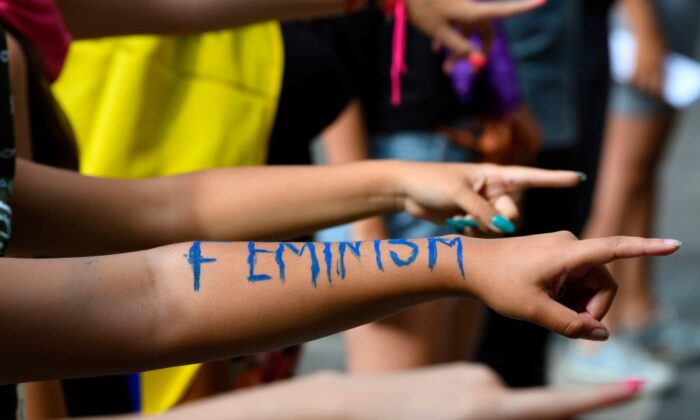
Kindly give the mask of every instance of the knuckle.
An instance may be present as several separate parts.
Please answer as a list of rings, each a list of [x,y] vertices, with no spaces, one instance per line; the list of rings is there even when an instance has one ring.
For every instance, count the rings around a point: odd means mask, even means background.
[[[500,384],[501,380],[495,372],[490,368],[484,365],[478,365],[474,367],[473,374],[474,377],[480,380],[480,382],[490,384]]]
[[[623,239],[621,236],[614,236],[606,238],[606,245],[609,249],[613,250],[617,250],[621,246]]]
[[[564,241],[574,241],[578,240],[578,237],[571,232],[569,231],[562,230],[562,231],[555,232],[554,234],[557,238],[558,239]]]
[[[582,321],[578,319],[575,319],[568,322],[565,326],[562,332],[563,335],[570,338],[577,338],[581,337],[583,333],[584,325]]]

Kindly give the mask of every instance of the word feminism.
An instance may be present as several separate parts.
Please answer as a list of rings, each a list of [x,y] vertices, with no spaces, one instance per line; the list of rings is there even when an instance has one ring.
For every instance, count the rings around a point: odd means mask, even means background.
[[[465,277],[463,261],[463,245],[461,237],[445,238],[436,238],[432,237],[419,244],[411,240],[398,239],[382,241],[377,240],[370,242],[351,242],[293,243],[289,242],[271,243],[247,242],[248,255],[246,263],[248,267],[248,281],[254,283],[272,280],[274,274],[282,282],[286,280],[287,264],[294,259],[307,262],[310,280],[315,288],[318,284],[319,277],[324,276],[330,284],[334,278],[345,279],[347,274],[346,259],[351,256],[361,262],[364,257],[369,257],[378,270],[384,271],[386,264],[392,264],[399,268],[414,265],[420,253],[428,253],[428,267],[432,272],[437,263],[440,248],[454,248],[456,263],[463,279]],[[201,241],[194,241],[185,256],[192,269],[195,291],[199,291],[202,268],[202,264],[215,263],[218,259],[202,256]],[[276,273],[264,272],[258,259],[266,255],[273,259],[277,269]],[[270,268],[269,264],[263,266]]]

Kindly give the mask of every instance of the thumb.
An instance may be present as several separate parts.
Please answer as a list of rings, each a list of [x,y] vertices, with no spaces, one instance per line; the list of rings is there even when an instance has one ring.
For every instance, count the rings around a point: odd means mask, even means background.
[[[682,242],[672,239],[651,239],[636,237],[616,236],[583,240],[576,243],[573,258],[574,266],[587,267],[607,264],[615,260],[625,258],[632,258],[646,256],[661,256],[673,254],[681,247]]]
[[[539,388],[515,391],[510,394],[506,403],[502,405],[503,414],[502,419],[557,419],[573,417],[628,401],[636,396],[641,388],[641,384],[637,381],[626,381],[622,383],[592,387],[569,389],[555,389]]]
[[[593,317],[587,312],[579,313],[568,307],[563,305],[545,293],[544,292],[535,304],[535,308],[531,313],[532,317],[528,320],[566,337],[575,339],[580,338],[597,341],[602,341],[607,340],[609,336],[609,332],[605,326],[598,320]]]

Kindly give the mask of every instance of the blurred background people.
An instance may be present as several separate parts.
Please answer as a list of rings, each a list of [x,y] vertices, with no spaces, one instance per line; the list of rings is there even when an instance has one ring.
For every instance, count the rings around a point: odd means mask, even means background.
[[[453,61],[446,50],[436,50],[431,39],[409,25],[406,32],[405,70],[400,77],[400,92],[395,91],[391,76],[393,39],[396,22],[373,10],[365,15],[317,22],[312,25],[320,35],[334,44],[357,96],[336,122],[322,133],[324,161],[333,164],[366,159],[393,159],[438,162],[467,162],[488,161],[509,164],[529,162],[536,152],[539,140],[537,129],[519,98],[513,65],[505,40],[496,22],[489,23],[485,29],[470,34],[474,45],[482,49],[480,53],[484,62]],[[352,372],[379,372],[470,359],[477,341],[481,318],[481,305],[468,299],[452,299],[425,304],[378,322],[353,329],[345,334],[348,369]],[[467,224],[461,216],[446,223],[444,219],[431,222],[416,219],[406,212],[326,230],[317,234],[320,241],[340,241],[390,238],[420,238],[465,231]],[[506,220],[508,226],[501,234],[516,228]],[[465,91],[458,88],[461,82],[469,85]],[[395,101],[397,92],[401,101]]]
[[[664,156],[678,112],[665,102],[662,96],[666,80],[665,59],[672,51],[691,57],[695,54],[700,16],[700,2],[693,0],[619,0],[611,20],[614,29],[630,31],[637,43],[634,72],[629,84],[613,82],[600,168],[591,214],[583,234],[588,238],[612,235],[651,235],[657,193],[656,188],[659,165]],[[604,382],[632,372],[649,383],[649,390],[665,390],[677,382],[677,374],[668,361],[683,362],[700,357],[700,327],[688,324],[674,315],[672,306],[658,306],[655,300],[647,259],[610,264],[610,269],[620,283],[619,297],[605,321],[615,333],[610,343],[602,346],[571,345],[563,364],[566,373],[573,380],[589,382]],[[671,283],[663,283],[661,287],[672,287]]]
[[[604,124],[609,75],[608,65],[607,16],[611,1],[550,1],[532,13],[505,20],[504,25],[516,64],[519,84],[524,100],[533,112],[542,134],[542,147],[534,166],[545,168],[564,168],[579,171],[590,179],[579,188],[564,192],[545,190],[525,195],[523,206],[523,226],[519,233],[526,235],[561,230],[568,230],[580,235],[587,215],[593,188]],[[545,330],[507,319],[489,311],[486,322],[486,333],[482,340],[477,359],[490,365],[512,386],[529,386],[546,383],[546,345],[548,334]]]

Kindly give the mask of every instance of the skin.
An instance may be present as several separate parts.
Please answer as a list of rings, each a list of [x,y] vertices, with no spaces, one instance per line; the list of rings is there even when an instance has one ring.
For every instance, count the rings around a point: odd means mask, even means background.
[[[13,197],[13,207],[15,212],[13,238],[7,250],[14,255],[82,255],[139,249],[198,238],[211,240],[292,237],[299,234],[372,215],[404,210],[420,218],[439,221],[458,211],[467,211],[486,223],[497,213],[493,203],[510,192],[538,186],[565,187],[579,184],[578,174],[567,171],[548,171],[528,168],[461,164],[428,164],[391,161],[378,161],[319,167],[260,167],[220,169],[178,176],[139,180],[116,180],[87,177],[68,171],[48,167],[19,159]],[[477,194],[471,187],[475,185],[486,185]]]
[[[362,243],[360,259],[347,254],[344,282],[338,275],[339,244],[331,245],[331,266],[325,264],[324,244],[315,244],[315,255],[321,263],[315,287],[309,265],[311,251],[299,257],[288,249],[285,258],[285,279],[273,253],[250,254],[250,246],[276,252],[282,245],[274,243],[185,243],[138,252],[99,257],[58,259],[0,259],[0,283],[4,292],[0,297],[0,336],[11,337],[0,349],[0,358],[14,361],[0,371],[0,383],[130,372],[234,357],[306,341],[379,319],[414,305],[439,298],[473,296],[504,315],[539,324],[568,337],[604,340],[609,336],[601,321],[613,300],[616,285],[603,265],[619,258],[671,254],[679,248],[679,242],[636,238],[609,238],[580,241],[566,232],[528,237],[496,240],[447,237],[442,240],[460,242],[464,249],[438,244],[437,257],[429,270],[429,240],[411,240],[418,251],[414,262],[403,266],[387,256],[393,251],[402,259],[409,259],[409,247],[387,241],[379,243],[384,255],[383,271],[375,262],[374,243]],[[252,273],[270,275],[268,280],[252,282],[250,258],[257,259]],[[195,280],[195,261],[200,261],[201,277]],[[462,257],[464,277],[457,261]],[[39,278],[43,287],[34,287]]]
[[[179,223],[168,225],[167,221],[179,220],[172,214],[187,214],[187,209],[192,210],[189,204],[184,205],[178,204],[174,212],[167,204],[173,205],[173,201],[189,203],[193,200],[175,200],[175,196],[168,196],[175,193],[182,194],[184,189],[192,191],[187,184],[199,185],[193,180],[226,181],[240,181],[225,175],[231,174],[219,174],[225,179],[220,179],[202,174],[198,177],[192,177],[188,182],[154,180],[143,183],[134,183],[123,181],[113,181],[82,177],[63,171],[59,171],[20,161],[15,189],[16,235],[13,248],[16,253],[41,253],[45,255],[74,253],[78,255],[91,252],[88,249],[93,247],[107,251],[110,247],[131,249],[136,248],[149,241],[165,241],[173,234],[177,235],[190,231],[188,229],[180,230]],[[150,273],[150,269],[142,271],[143,258],[131,256],[113,257],[101,257],[94,260],[43,260],[49,268],[42,278],[53,277],[57,275],[64,278],[57,283],[50,282],[55,286],[63,281],[75,284],[82,276],[76,277],[74,269],[87,266],[95,269],[106,262],[108,277],[114,280],[114,275],[132,284],[124,289],[111,289],[109,281],[99,287],[102,298],[106,298],[119,307],[115,312],[113,305],[112,310],[102,311],[103,307],[95,302],[100,301],[97,295],[89,297],[84,301],[80,299],[71,299],[72,306],[77,304],[78,313],[69,310],[64,312],[63,304],[49,312],[33,311],[31,316],[23,317],[16,312],[13,317],[21,316],[21,323],[38,321],[37,328],[28,328],[42,337],[25,336],[19,340],[25,340],[34,351],[42,346],[44,326],[51,325],[56,313],[61,315],[57,332],[59,336],[68,333],[67,342],[77,339],[71,349],[58,349],[54,356],[61,360],[65,356],[82,366],[80,354],[85,351],[89,353],[98,349],[91,357],[98,366],[96,371],[89,366],[80,367],[68,375],[90,375],[97,374],[105,370],[114,371],[119,368],[113,365],[104,367],[101,358],[108,354],[99,350],[105,343],[99,329],[91,331],[93,337],[84,342],[82,337],[76,337],[73,332],[83,330],[83,326],[71,331],[71,323],[74,328],[76,322],[80,322],[80,317],[86,315],[83,311],[89,307],[101,314],[94,321],[99,323],[105,321],[109,323],[116,321],[117,325],[112,326],[118,329],[127,325],[134,325],[134,331],[123,331],[126,336],[138,339],[132,348],[137,348],[152,337],[143,334],[142,328],[149,323],[149,316],[140,317],[135,324],[123,323],[124,307],[118,304],[124,302],[113,297],[122,297],[136,291],[145,301],[140,302],[146,306],[139,305],[139,309],[146,309],[149,294],[142,294],[137,291],[140,287],[144,292],[144,273]],[[395,204],[397,199],[406,206],[424,215],[436,214],[454,206],[456,198],[464,187],[464,182],[472,177],[452,166],[444,175],[454,179],[450,188],[444,192],[431,188],[432,182],[447,180],[431,170],[423,173],[416,167],[406,173],[412,175],[425,175],[424,179],[414,184],[399,182],[396,186],[401,185],[411,191],[407,196],[396,195],[397,190],[390,189],[391,202]],[[43,369],[33,362],[33,370],[29,372],[21,368],[26,360],[18,348],[13,348],[11,357],[18,362],[19,369],[23,371],[16,377],[8,378],[7,381],[29,380],[32,376],[36,378],[63,376],[54,371],[56,366]],[[506,190],[501,184],[505,181],[512,187],[520,181],[511,178],[518,173],[509,174],[499,182],[495,182],[494,173],[482,172],[473,174],[476,181],[482,185],[489,184],[491,196],[484,196],[489,200],[496,196],[499,189]],[[56,297],[61,298],[61,291],[67,290],[65,284],[57,289],[51,289],[56,295],[50,292],[43,294],[50,306],[40,304],[32,307],[36,308],[40,307],[49,308]],[[134,371],[131,361],[122,359],[130,354],[131,348],[124,351],[114,348],[119,354],[106,357],[116,357],[117,365],[126,364],[130,366],[127,371]],[[293,222],[288,224],[290,219],[288,216],[277,229],[304,230],[304,222]],[[17,66],[22,64],[22,58],[12,42],[11,59],[14,75]],[[25,272],[23,266],[33,266],[33,260],[3,260],[8,264],[18,263],[19,271]],[[558,173],[556,184],[572,184],[572,174]],[[28,129],[18,130],[18,144],[27,143],[30,135]],[[10,295],[6,295],[13,305],[5,308],[11,312],[17,310],[22,311],[21,304]],[[32,283],[26,282],[23,290],[14,290],[25,297],[32,295],[34,287],[26,287]],[[522,186],[531,186],[541,181],[528,176],[522,179]],[[46,232],[42,232],[37,226],[53,232],[49,246],[44,244]],[[324,216],[318,213],[314,216],[333,218],[338,216],[336,208]],[[216,196],[204,194],[204,199],[214,201],[222,195],[217,189]],[[18,106],[17,116],[26,116],[26,106]],[[17,104],[26,104],[26,100],[15,91]],[[104,278],[98,275],[88,288],[101,283]],[[463,197],[457,201],[463,203],[473,200],[476,195],[470,194],[470,199]],[[92,229],[81,230],[74,220],[81,220],[82,225]],[[488,201],[484,201],[476,207],[483,209],[489,208]],[[36,206],[43,209],[51,208],[51,212],[35,212]],[[14,278],[14,270],[3,271],[10,278]],[[225,206],[232,202],[224,200],[223,210],[234,210]],[[379,179],[387,179],[388,174],[379,172]],[[62,231],[68,225],[75,227],[70,232]],[[73,264],[80,261],[86,265],[77,267]],[[278,209],[281,204],[272,202],[273,208]],[[318,180],[320,173],[314,173],[314,181]],[[274,194],[275,197],[285,198],[284,194]],[[114,209],[129,210],[122,214]],[[257,214],[248,216],[258,218],[258,209],[254,209]],[[146,229],[150,234],[144,234],[139,228]],[[361,196],[367,201],[367,190]],[[127,310],[126,313],[133,317],[134,312]],[[51,348],[50,342],[45,342],[46,348]],[[391,168],[390,173],[395,173],[397,168]],[[227,213],[229,221],[233,213]],[[375,203],[370,207],[376,211]],[[127,233],[132,233],[134,237],[128,237]],[[340,212],[346,212],[347,205]],[[54,409],[60,412],[61,406]],[[145,285],[149,284],[147,275]],[[237,221],[244,222],[245,217]],[[194,188],[198,193],[201,188]],[[83,302],[90,302],[85,307]],[[150,348],[153,343],[145,345]],[[78,358],[74,352],[77,348]],[[57,342],[65,342],[61,338]],[[48,313],[53,311],[53,317]],[[327,178],[320,175],[320,179]],[[288,204],[286,198],[283,203]],[[208,226],[204,224],[198,228]],[[203,182],[204,187],[208,182]],[[488,213],[483,217],[488,218]],[[29,373],[30,377],[24,376]],[[62,367],[57,370],[66,369]]]
[[[671,122],[663,117],[648,117],[614,116],[609,121],[602,157],[599,180],[597,185],[592,213],[585,232],[585,237],[600,237],[614,234],[637,235],[649,235],[654,207],[654,199],[657,168],[665,149]],[[641,259],[613,263],[609,268],[621,284],[619,302],[612,309],[609,317],[606,321],[612,330],[633,330],[643,327],[653,315],[654,307],[654,300],[648,272],[648,261]]]
[[[420,419],[428,418],[440,420],[454,419],[473,420],[488,418],[496,420],[565,419],[628,400],[638,392],[631,384],[610,385],[592,389],[555,390],[546,389],[508,390],[493,371],[483,366],[455,364],[435,368],[415,370],[410,372],[370,375],[343,375],[332,373],[322,373],[298,380],[281,382],[268,386],[227,394],[200,402],[181,406],[162,416],[166,420],[188,419],[198,417],[217,419],[230,418],[231,414],[251,420],[324,418],[331,419],[381,419],[385,418]]]
[[[346,0],[146,0],[138,2],[125,2],[118,0],[56,0],[71,31],[77,38],[86,38],[115,35],[147,33],[188,33],[222,29],[273,19],[279,20],[318,17],[343,13],[346,7]],[[485,3],[461,0],[406,0],[410,20],[428,35],[457,54],[466,56],[475,50],[467,40],[454,26],[472,27],[494,18],[502,18],[526,12],[543,4],[543,0],[512,0],[507,2]],[[358,9],[363,8],[367,1],[358,1]]]
[[[630,22],[631,29],[640,47],[637,52],[635,68],[631,83],[634,87],[651,96],[660,97],[662,91],[664,76],[664,59],[667,53],[664,37],[656,19],[655,11],[650,0],[621,0],[620,4],[623,12]]]
[[[590,218],[585,233],[587,237],[615,235],[649,236],[651,230],[657,169],[667,147],[669,137],[676,114],[669,110],[659,115],[636,115],[614,114],[609,118],[604,144],[599,177]],[[631,83],[636,89],[653,97],[660,97],[663,81],[663,61],[666,51],[663,35],[654,15],[653,7],[649,1],[623,0],[621,5],[640,46],[636,59],[636,67]],[[635,330],[641,328],[649,322],[654,313],[654,298],[649,280],[648,261],[641,259],[611,264],[610,269],[621,284],[618,304],[613,307],[606,321],[613,330]]]
[[[110,24],[115,21],[113,20],[115,15],[114,15],[110,13],[107,13],[102,15],[103,19],[97,19],[98,22],[96,26],[101,27],[99,26],[103,26],[109,28]],[[85,4],[78,4],[77,8],[74,7],[73,10],[77,11],[81,11],[78,14],[83,11],[85,6],[90,6],[91,4],[83,2]],[[455,51],[459,52],[464,51],[456,45],[450,45],[450,42],[446,41],[444,42],[449,46]],[[133,20],[138,21],[138,19],[134,19],[135,15],[127,12],[126,17],[127,15],[130,20]],[[188,28],[185,30],[189,30],[191,28],[189,24],[185,24],[183,28]],[[158,15],[159,20],[164,21],[167,23],[167,19],[159,19],[163,17],[163,16]],[[69,20],[73,17],[75,17],[77,13],[73,13],[72,17],[69,16]],[[192,25],[197,25],[198,23],[195,19]],[[184,15],[188,16],[192,16],[188,13],[185,13],[181,15]],[[175,26],[176,28],[178,22],[174,22]],[[410,8],[415,12],[416,8]],[[205,22],[208,26],[211,22]],[[103,4],[102,4],[97,7],[99,7],[103,6]],[[168,22],[172,25],[173,22]],[[230,22],[225,25],[230,25]],[[73,3],[73,6],[75,6],[75,3]],[[540,2],[536,2],[534,3],[538,3]],[[80,32],[79,30],[76,32]],[[148,4],[145,5],[148,6]],[[151,23],[153,22],[152,20]]]
[[[473,299],[445,299],[422,304],[387,318],[349,330],[345,333],[346,355],[346,364],[349,372],[366,373],[389,371],[460,360],[464,360],[471,354],[483,305]],[[322,135],[325,155],[328,163],[335,164],[366,160],[369,158],[368,143],[361,104],[355,99],[333,124],[326,129]],[[389,239],[383,217],[374,217],[354,223],[351,227],[352,240]],[[517,218],[517,208],[515,213],[505,213],[512,218]]]
[[[197,239],[218,240],[237,240],[293,237],[322,228],[371,216],[406,210],[417,217],[443,223],[444,219],[458,211],[473,213],[486,226],[498,212],[495,204],[510,200],[510,193],[533,187],[572,187],[579,183],[578,174],[567,171],[549,171],[520,167],[500,167],[493,165],[443,165],[385,161],[366,162],[320,167],[291,166],[231,168],[143,180],[121,180],[94,178],[18,159],[12,204],[14,212],[13,237],[8,249],[10,256],[79,256],[128,251]],[[17,120],[28,118],[28,98],[22,94],[23,78],[12,78]],[[8,35],[11,73],[22,75],[26,66],[25,58],[14,39]],[[16,142],[20,150],[30,144],[31,132],[27,125],[17,124]]]

